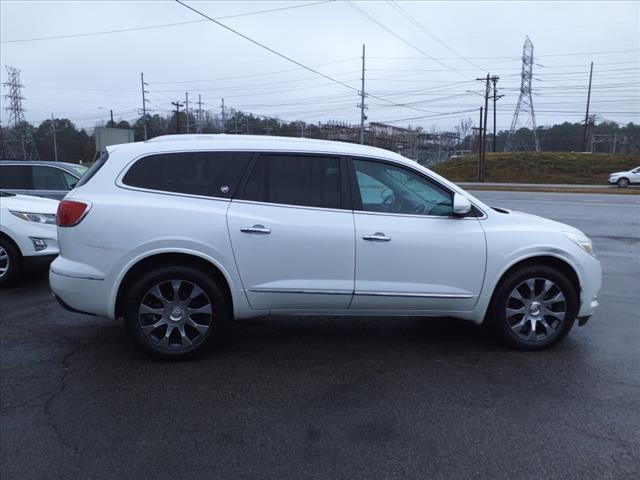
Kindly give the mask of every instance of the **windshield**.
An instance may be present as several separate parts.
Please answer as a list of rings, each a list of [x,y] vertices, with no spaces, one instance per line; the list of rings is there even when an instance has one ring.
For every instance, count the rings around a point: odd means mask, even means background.
[[[71,168],[72,171],[81,178],[88,170],[89,168],[88,166],[77,164],[79,165],[73,165]]]
[[[9,192],[1,191],[0,192],[0,197],[6,197],[15,196],[15,194]]]

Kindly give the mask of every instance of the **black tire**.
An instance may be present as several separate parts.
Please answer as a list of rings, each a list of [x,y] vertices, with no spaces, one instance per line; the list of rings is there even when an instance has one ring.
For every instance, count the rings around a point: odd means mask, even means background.
[[[19,278],[22,268],[22,257],[19,251],[12,242],[0,236],[0,255],[3,250],[6,255],[6,260],[1,260],[0,267],[7,267],[6,272],[0,276],[0,287],[9,286]]]
[[[567,277],[559,271],[547,266],[541,265],[539,266],[529,266],[513,272],[503,279],[495,291],[485,320],[509,346],[520,350],[533,351],[545,349],[561,341],[570,331],[574,323],[578,308],[578,298],[574,287]],[[538,338],[531,340],[523,339],[512,329],[521,317],[515,316],[507,318],[507,308],[513,300],[509,298],[514,290],[530,279],[541,279],[534,282],[539,292],[546,284],[540,280],[548,280],[554,283],[556,288],[565,296],[563,305],[565,313],[564,318],[555,330],[548,330],[552,333],[543,338]],[[540,329],[546,333],[547,329],[538,325]],[[548,317],[552,320],[557,321],[552,317]],[[523,310],[529,308],[525,306]],[[529,332],[534,329],[529,328]]]
[[[222,288],[209,275],[190,267],[168,265],[160,267],[141,276],[133,285],[127,294],[124,304],[124,320],[127,332],[134,343],[147,353],[163,359],[185,359],[204,352],[216,336],[221,333],[230,319],[230,308]],[[188,323],[191,318],[183,299],[189,299],[192,286],[199,288],[203,292],[192,300],[189,306],[198,308],[198,302],[206,307],[208,301],[210,305],[211,314],[202,314],[205,318],[201,326],[209,326],[203,334]],[[172,280],[181,281],[178,302],[182,301],[183,312],[175,315],[181,318],[174,323],[174,316],[168,314],[176,306],[175,297],[170,301],[166,301],[174,293]],[[161,285],[163,299],[156,302],[158,298],[148,292],[156,285]],[[154,309],[165,313],[140,313],[143,301],[147,308],[150,304]],[[143,332],[143,323],[147,330],[156,322],[166,322],[155,329],[151,335]],[[165,345],[160,344],[170,329],[169,341],[173,338],[173,344]],[[194,342],[190,346],[186,342]]]
[[[621,178],[616,182],[619,188],[626,188],[629,184],[630,182],[628,178],[622,177],[624,178]]]

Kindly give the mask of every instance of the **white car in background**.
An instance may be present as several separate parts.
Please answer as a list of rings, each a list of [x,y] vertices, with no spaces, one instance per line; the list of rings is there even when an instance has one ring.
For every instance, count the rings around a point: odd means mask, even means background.
[[[573,227],[531,215],[489,207],[460,188],[413,161],[392,152],[367,146],[319,140],[238,135],[179,135],[114,146],[95,163],[59,205],[57,220],[61,251],[50,267],[50,286],[64,308],[115,319],[123,316],[132,339],[147,352],[173,358],[197,351],[220,331],[218,327],[233,318],[248,318],[267,314],[456,316],[479,324],[487,319],[510,345],[530,351],[548,347],[565,337],[576,319],[582,325],[597,309],[602,269],[588,237]]]
[[[608,180],[610,184],[617,184],[618,187],[625,188],[631,184],[640,184],[640,167],[639,167],[623,172],[619,172],[610,174]]]
[[[58,253],[57,231],[55,221],[58,201],[46,198],[14,194],[0,191],[0,286],[5,286],[17,278],[22,270],[28,263],[49,262],[53,260]]]

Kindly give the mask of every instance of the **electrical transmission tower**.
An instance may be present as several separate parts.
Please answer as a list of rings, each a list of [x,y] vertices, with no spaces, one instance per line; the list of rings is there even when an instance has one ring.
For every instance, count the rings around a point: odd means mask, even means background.
[[[532,75],[534,60],[534,48],[532,43],[528,37],[526,37],[523,49],[520,93],[514,116],[511,125],[507,141],[505,147],[505,151],[511,151],[514,147],[513,143],[515,134],[520,125],[525,126],[532,125],[536,153],[540,151],[539,143],[537,135],[537,129],[534,109],[532,97]]]
[[[5,66],[8,76],[8,81],[3,85],[9,90],[5,97],[9,105],[6,108],[8,115],[3,142],[3,157],[11,159],[38,160],[39,157],[35,143],[32,136],[29,124],[26,122],[22,105],[24,98],[21,94],[20,71],[17,69],[9,66]]]

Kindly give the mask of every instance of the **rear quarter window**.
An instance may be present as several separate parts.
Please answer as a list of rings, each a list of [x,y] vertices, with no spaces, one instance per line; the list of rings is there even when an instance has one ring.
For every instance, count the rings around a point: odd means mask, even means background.
[[[178,152],[151,155],[141,158],[132,165],[122,179],[122,183],[127,186],[159,191],[222,198],[231,198],[236,190],[241,177],[253,156],[252,152]]]

